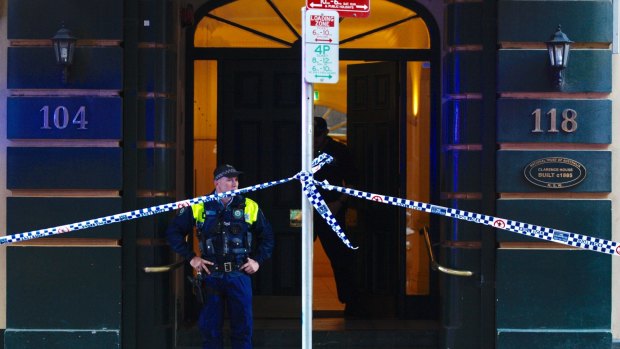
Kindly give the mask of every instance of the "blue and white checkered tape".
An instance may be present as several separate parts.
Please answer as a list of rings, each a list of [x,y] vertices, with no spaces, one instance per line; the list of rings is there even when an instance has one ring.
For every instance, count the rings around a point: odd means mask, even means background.
[[[227,192],[185,200],[94,219],[50,228],[0,237],[0,245],[60,234],[83,229],[130,220],[178,209],[202,202],[214,201],[221,198],[264,189],[296,179],[302,183],[303,192],[313,206],[332,228],[345,245],[353,249],[358,247],[353,247],[318,191],[317,186],[327,190],[334,190],[352,196],[381,203],[393,205],[457,219],[481,224],[535,238],[602,253],[613,255],[620,255],[620,243],[604,239],[535,225],[481,214],[457,209],[449,208],[417,201],[366,192],[354,189],[332,185],[325,181],[321,182],[314,180],[313,175],[324,165],[334,160],[327,154],[323,154],[312,161],[311,173],[301,172],[292,177]]]
[[[300,179],[300,174],[289,178],[256,185],[223,193],[200,197],[151,207],[118,214],[89,220],[65,225],[38,230],[10,235],[0,237],[0,246],[7,244],[60,234],[124,221],[131,220],[178,209],[202,202],[207,202],[219,199],[225,197],[238,195],[243,193],[252,192],[288,182],[294,179]],[[324,154],[314,159],[311,164],[313,173],[319,170],[324,165],[334,160],[327,154]],[[311,178],[310,173],[305,176]]]
[[[225,197],[234,196],[263,189],[288,182],[295,179],[293,176],[289,178],[260,184],[252,186],[222,193],[199,197],[151,207],[89,220],[50,228],[4,236],[0,237],[0,245],[8,244],[43,237],[51,236],[98,226],[121,222],[162,213],[178,209],[199,203],[213,201]]]
[[[467,211],[444,207],[417,201],[370,193],[348,188],[331,185],[324,181],[316,184],[327,190],[334,190],[348,195],[381,203],[394,205],[434,214],[481,224],[543,240],[550,241],[574,247],[617,256],[620,255],[620,243],[613,241],[565,231],[535,225],[476,213]]]

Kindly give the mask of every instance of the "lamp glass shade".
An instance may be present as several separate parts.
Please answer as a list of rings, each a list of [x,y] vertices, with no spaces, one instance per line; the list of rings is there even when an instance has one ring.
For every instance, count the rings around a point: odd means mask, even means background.
[[[568,43],[564,43],[562,47],[563,53],[563,59],[561,63],[562,67],[566,68],[568,64],[568,61],[570,49],[570,44]]]
[[[73,63],[74,49],[75,51],[76,38],[72,36],[70,31],[63,27],[56,34],[51,40],[54,48],[56,59],[57,64],[64,65],[70,65]]]
[[[558,26],[557,31],[551,36],[550,40],[546,42],[549,55],[550,65],[555,68],[566,68],[568,63],[568,57],[570,49],[570,44],[573,43],[561,30],[561,26]]]

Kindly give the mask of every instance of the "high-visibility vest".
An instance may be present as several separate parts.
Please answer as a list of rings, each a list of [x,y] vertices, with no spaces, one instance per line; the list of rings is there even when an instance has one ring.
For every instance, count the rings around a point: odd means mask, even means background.
[[[234,198],[228,206],[224,207],[217,201],[195,204],[191,206],[193,215],[196,225],[199,244],[202,257],[217,263],[233,262],[242,264],[250,254],[252,239],[250,228],[257,219],[259,210],[258,204],[251,199],[240,196]]]

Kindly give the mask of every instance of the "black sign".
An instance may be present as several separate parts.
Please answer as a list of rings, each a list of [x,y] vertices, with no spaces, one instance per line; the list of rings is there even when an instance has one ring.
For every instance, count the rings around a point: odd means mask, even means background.
[[[89,97],[10,97],[7,101],[7,138],[12,139],[95,139],[118,140],[122,137],[122,101],[120,97]]]
[[[582,182],[586,176],[586,168],[580,163],[572,159],[561,157],[548,157],[533,161],[524,168],[524,177],[531,183],[542,188],[557,189],[566,188],[574,186]]]

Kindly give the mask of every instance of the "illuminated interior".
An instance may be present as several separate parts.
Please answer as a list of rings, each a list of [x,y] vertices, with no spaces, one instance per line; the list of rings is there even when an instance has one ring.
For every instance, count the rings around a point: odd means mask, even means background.
[[[296,0],[274,0],[262,2],[251,0],[237,0],[213,10],[197,24],[194,43],[195,47],[236,47],[285,48],[293,46],[301,34],[301,9],[305,2]],[[340,48],[423,49],[430,49],[430,37],[424,21],[413,11],[390,2],[377,0],[372,2],[370,15],[366,18],[341,17],[340,28]]]
[[[305,2],[294,0],[275,0],[260,2],[249,0],[239,0],[231,2],[213,10],[198,22],[194,38],[194,47],[207,48],[227,48],[234,47],[257,48],[291,48],[301,36],[301,9]],[[391,49],[430,49],[430,38],[425,22],[411,10],[387,1],[373,0],[369,18],[341,18],[340,29],[340,48]],[[407,89],[405,93],[407,109],[407,198],[426,202],[430,201],[429,175],[430,111],[430,68],[426,62],[407,62]],[[194,184],[195,196],[208,194],[212,189],[212,173],[217,157],[217,60],[195,60],[194,65],[194,162]],[[358,61],[339,61],[339,81],[335,84],[314,84],[314,112],[327,120],[331,136],[346,144],[347,80],[347,65],[362,62]],[[429,224],[428,215],[410,209],[407,213],[407,270],[406,295],[425,295],[429,293],[429,276],[428,257],[420,230]],[[315,276],[330,276],[332,270],[317,240],[314,254]]]

